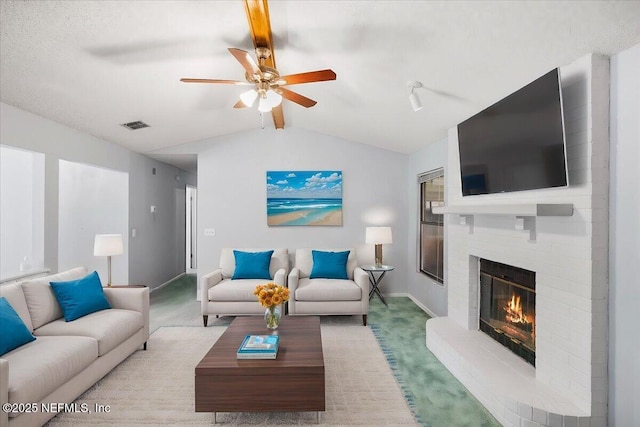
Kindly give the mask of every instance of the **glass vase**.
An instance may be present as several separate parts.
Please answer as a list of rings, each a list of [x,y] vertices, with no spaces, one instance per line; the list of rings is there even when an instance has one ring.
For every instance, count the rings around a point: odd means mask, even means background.
[[[277,329],[281,318],[281,311],[279,306],[270,306],[265,311],[264,317],[267,328],[272,329],[272,330]]]

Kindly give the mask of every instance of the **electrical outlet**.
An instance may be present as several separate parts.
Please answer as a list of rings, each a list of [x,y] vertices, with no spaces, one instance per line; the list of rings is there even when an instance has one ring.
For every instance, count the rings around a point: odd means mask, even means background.
[[[134,238],[137,236],[137,231],[134,227],[131,231],[131,237]]]
[[[216,231],[215,228],[205,228],[204,231],[204,235],[210,237],[215,236]]]

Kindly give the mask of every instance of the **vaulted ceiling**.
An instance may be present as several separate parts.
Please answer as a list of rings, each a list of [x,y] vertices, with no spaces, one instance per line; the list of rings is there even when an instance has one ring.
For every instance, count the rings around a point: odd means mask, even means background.
[[[338,80],[294,86],[296,91],[319,102],[308,110],[285,100],[283,104],[285,127],[298,127],[407,154],[445,137],[448,129],[553,68],[565,65],[590,52],[611,56],[640,42],[640,1],[270,1],[269,8],[277,66],[282,75],[327,68],[335,70]],[[6,103],[145,154],[171,146],[261,127],[261,118],[256,108],[232,109],[245,86],[181,83],[180,77],[193,77],[244,80],[244,70],[226,48],[235,47],[254,53],[243,1],[2,1],[0,8],[0,100]],[[417,80],[425,86],[417,91],[425,108],[415,113],[409,103],[407,82]],[[151,127],[131,132],[119,124],[140,119]],[[265,126],[273,126],[270,114],[264,115]]]

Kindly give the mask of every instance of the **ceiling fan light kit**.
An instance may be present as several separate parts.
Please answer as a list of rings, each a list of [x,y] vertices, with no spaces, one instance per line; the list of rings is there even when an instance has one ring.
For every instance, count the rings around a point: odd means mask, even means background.
[[[406,84],[411,90],[409,97],[410,104],[414,112],[421,110],[423,106],[418,96],[414,89],[422,88],[423,86],[421,82],[417,81],[410,81]]]

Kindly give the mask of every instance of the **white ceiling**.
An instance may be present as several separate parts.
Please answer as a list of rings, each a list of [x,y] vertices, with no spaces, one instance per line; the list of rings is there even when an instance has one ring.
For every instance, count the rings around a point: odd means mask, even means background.
[[[611,56],[640,42],[640,1],[508,1],[271,1],[269,5],[277,66],[282,75],[331,67],[337,74],[337,80],[290,87],[319,103],[309,109],[284,101],[285,128],[294,126],[407,154],[445,137],[448,129],[553,68],[564,65],[592,52]],[[260,127],[260,118],[256,109],[232,109],[244,86],[180,83],[180,77],[243,79],[245,71],[226,49],[236,47],[252,51],[243,1],[1,1],[0,15],[0,97],[3,102],[142,153],[149,153],[176,145]],[[424,107],[419,113],[411,110],[406,82],[418,79],[427,89],[418,90]],[[140,120],[152,127],[131,132],[118,124]],[[187,169],[195,157],[181,156],[174,162]],[[171,155],[160,159],[172,163]]]

